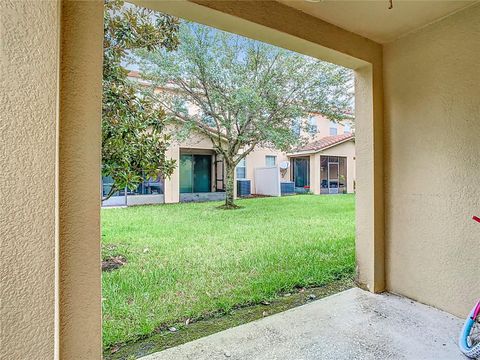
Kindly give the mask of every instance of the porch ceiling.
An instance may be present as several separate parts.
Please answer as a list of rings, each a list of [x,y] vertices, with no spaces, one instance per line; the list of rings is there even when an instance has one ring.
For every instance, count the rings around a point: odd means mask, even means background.
[[[379,43],[388,43],[408,33],[478,2],[478,0],[429,0],[423,1],[401,0],[393,0],[393,9],[388,9],[389,4],[388,0],[363,1],[359,0],[354,1],[336,0],[276,0],[286,5],[323,20],[349,31],[356,33]]]

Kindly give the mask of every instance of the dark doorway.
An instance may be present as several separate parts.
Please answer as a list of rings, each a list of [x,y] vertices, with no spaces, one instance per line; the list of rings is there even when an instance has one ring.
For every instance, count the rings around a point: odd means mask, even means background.
[[[309,187],[310,183],[309,182],[309,166],[310,166],[308,157],[297,157],[299,158],[294,158],[293,163],[293,180],[295,183],[295,188],[299,190],[303,190]]]
[[[182,154],[180,158],[180,193],[190,193],[211,192],[211,179],[212,157],[211,155]]]

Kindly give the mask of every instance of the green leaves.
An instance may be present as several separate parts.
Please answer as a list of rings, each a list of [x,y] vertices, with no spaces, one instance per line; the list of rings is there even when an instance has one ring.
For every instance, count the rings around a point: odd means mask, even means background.
[[[298,139],[292,131],[284,131],[291,128],[295,119],[305,117],[312,112],[321,112],[333,121],[341,121],[351,112],[353,80],[351,71],[340,67],[263,43],[220,31],[201,25],[186,22],[182,22],[179,31],[180,44],[176,51],[170,52],[161,49],[155,52],[140,51],[136,53],[141,59],[143,75],[158,86],[168,86],[175,89],[175,94],[168,90],[158,94],[159,101],[166,105],[167,110],[173,117],[179,117],[176,111],[168,111],[170,107],[177,103],[189,103],[200,110],[194,115],[182,114],[182,123],[190,122],[197,125],[198,130],[203,131],[202,125],[206,125],[228,139],[226,146],[234,146],[241,149],[253,144],[278,146],[282,148],[289,143],[292,147]]]
[[[103,99],[102,104],[102,176],[112,176],[114,183],[110,196],[117,190],[127,187],[133,190],[141,182],[149,178],[166,177],[171,175],[175,167],[175,161],[168,159],[165,154],[169,144],[170,137],[164,134],[166,115],[163,109],[149,97],[142,94],[143,90],[141,84],[128,80],[127,76],[128,72],[124,67],[132,51],[138,50],[151,51],[162,49],[172,52],[178,45],[178,20],[173,17],[130,5],[125,5],[123,1],[115,0],[106,0],[105,4],[104,29]]]
[[[141,50],[135,52],[141,60],[142,76],[165,90],[156,94],[158,100],[165,108],[170,117],[176,119],[186,130],[195,129],[211,139],[217,152],[222,154],[226,163],[235,164],[258,146],[272,146],[282,150],[288,150],[298,144],[300,139],[294,130],[295,119],[306,118],[310,112],[321,112],[333,121],[340,121],[350,112],[353,86],[352,71],[283,49],[197,24],[182,21],[179,31],[179,45],[176,51],[159,50],[152,52]],[[186,103],[197,111],[181,111],[178,105]]]

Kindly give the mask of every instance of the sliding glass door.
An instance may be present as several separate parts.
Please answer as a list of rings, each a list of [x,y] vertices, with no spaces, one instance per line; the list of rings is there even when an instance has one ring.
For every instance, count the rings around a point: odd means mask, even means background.
[[[294,158],[293,163],[293,176],[296,188],[304,188],[310,186],[309,177],[309,158],[305,157],[300,158]]]
[[[180,193],[211,192],[211,179],[212,157],[211,155],[182,154],[180,157]]]
[[[211,181],[212,155],[193,155],[194,160],[193,163],[193,192],[211,192]]]
[[[180,163],[179,167],[180,171],[180,193],[189,193],[193,192],[193,155],[189,154],[184,154],[180,156]]]

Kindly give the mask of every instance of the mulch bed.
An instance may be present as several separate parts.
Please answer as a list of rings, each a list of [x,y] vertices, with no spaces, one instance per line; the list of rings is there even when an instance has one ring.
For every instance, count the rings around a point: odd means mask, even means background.
[[[127,263],[127,259],[124,256],[120,255],[116,255],[118,256],[113,256],[102,260],[102,271],[106,271],[106,272],[118,269],[119,268]]]

